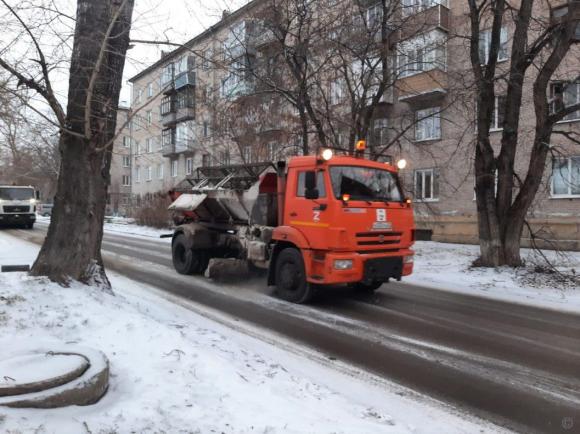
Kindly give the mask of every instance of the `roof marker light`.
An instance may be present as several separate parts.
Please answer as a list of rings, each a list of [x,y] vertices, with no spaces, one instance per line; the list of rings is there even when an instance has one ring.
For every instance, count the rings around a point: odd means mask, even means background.
[[[333,157],[333,151],[330,149],[325,149],[321,152],[321,156],[323,160],[328,161]]]

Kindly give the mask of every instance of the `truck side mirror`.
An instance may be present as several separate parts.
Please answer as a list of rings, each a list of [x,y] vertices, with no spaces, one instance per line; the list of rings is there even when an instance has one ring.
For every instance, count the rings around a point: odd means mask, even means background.
[[[35,196],[36,200],[40,200],[40,191],[38,190],[35,191]]]
[[[309,171],[305,173],[305,199],[319,199],[319,192],[316,187],[317,183],[316,176],[316,171]]]

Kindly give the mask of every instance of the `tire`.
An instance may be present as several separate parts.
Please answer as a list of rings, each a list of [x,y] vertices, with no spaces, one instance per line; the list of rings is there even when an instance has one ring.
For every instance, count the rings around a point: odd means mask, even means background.
[[[28,223],[24,226],[25,228],[26,229],[33,229],[34,225],[34,223]]]
[[[186,241],[186,236],[183,234],[178,234],[174,239],[172,245],[172,258],[174,267],[177,272],[184,275],[203,274],[209,263],[209,255],[203,250],[194,250],[188,247],[188,243]]]
[[[276,260],[275,277],[275,281],[276,291],[279,297],[287,301],[300,304],[309,302],[314,294],[314,288],[306,279],[306,275],[304,263],[301,253],[296,248],[286,248],[280,252]]]
[[[383,284],[383,282],[378,282],[366,283],[361,282],[350,285],[350,286],[356,290],[361,292],[372,293],[376,292]]]

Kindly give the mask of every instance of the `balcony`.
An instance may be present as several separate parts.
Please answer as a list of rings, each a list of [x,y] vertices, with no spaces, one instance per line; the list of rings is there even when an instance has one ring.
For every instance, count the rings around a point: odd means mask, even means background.
[[[439,29],[448,32],[450,27],[450,11],[446,6],[440,5],[436,5],[412,15],[405,17],[399,27],[399,37],[402,41],[415,36],[418,34],[427,32],[435,29]]]
[[[179,122],[189,120],[194,120],[195,118],[195,107],[179,107],[176,111],[174,119],[174,122]]]
[[[241,97],[249,95],[253,93],[255,89],[253,80],[249,79],[244,79],[235,81],[230,78],[226,80],[222,83],[222,97],[223,97],[229,100],[233,100]]]
[[[194,71],[187,71],[189,72],[185,72],[178,75],[174,78],[174,86],[175,90],[178,90],[186,86],[195,86],[196,80],[196,75]]]
[[[448,73],[438,68],[418,73],[398,80],[396,86],[398,89],[398,101],[415,102],[440,98],[447,94],[448,84]]]
[[[176,122],[175,96],[171,95],[172,96],[167,96],[162,99],[160,110],[161,116],[161,124],[165,127],[172,124]]]
[[[162,146],[161,154],[165,157],[171,157],[175,155],[176,155],[176,149],[175,142],[171,143],[164,143]]]
[[[191,153],[195,151],[195,140],[193,139],[177,139],[174,148],[174,152],[175,154],[186,153]]]
[[[258,49],[266,47],[276,42],[276,37],[271,29],[267,29],[261,28],[261,30],[257,32],[252,39],[252,45]]]

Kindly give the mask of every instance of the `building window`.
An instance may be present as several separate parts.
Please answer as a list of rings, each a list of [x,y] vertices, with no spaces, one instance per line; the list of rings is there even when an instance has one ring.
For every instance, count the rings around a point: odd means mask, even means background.
[[[479,45],[479,52],[480,62],[483,64],[487,64],[489,61],[489,57],[491,45],[491,30],[488,30],[480,32]],[[498,54],[497,61],[504,61],[509,58],[508,45],[508,33],[506,28],[502,26],[500,34],[500,44],[498,50]]]
[[[207,167],[211,166],[211,155],[207,153],[202,155],[202,165],[203,167]]]
[[[552,103],[551,108],[552,113],[556,113],[565,109],[566,108],[580,103],[580,81],[572,83],[566,83],[562,82],[552,83],[551,90]],[[580,109],[567,115],[560,122],[580,120]]]
[[[580,155],[567,158],[554,158],[552,162],[552,178],[551,193],[552,197],[580,197]]]
[[[162,180],[164,177],[164,165],[163,163],[159,163],[157,167],[157,175],[158,179]]]
[[[506,103],[506,96],[504,95],[495,96],[494,109],[492,113],[491,124],[491,130],[499,130],[503,129],[503,125],[505,113]]]
[[[434,201],[439,199],[439,178],[438,169],[422,169],[414,171],[414,191],[415,199],[421,201]]]
[[[147,169],[147,176],[146,180],[149,181],[153,180],[152,179],[152,173],[153,171],[152,166],[148,166]]]
[[[178,173],[178,160],[173,160],[171,163],[171,176],[173,177],[177,177]]]
[[[421,11],[432,7],[440,4],[446,6],[447,6],[447,0],[402,0],[402,12],[404,16],[415,14]]]
[[[148,127],[150,127],[152,124],[152,120],[153,118],[151,109],[146,112],[146,122]]]
[[[133,142],[134,151],[133,149],[133,154],[135,155],[139,155],[140,153],[140,145],[139,141],[135,140]]]
[[[147,89],[147,93],[149,98],[153,97],[153,82],[149,83]]]
[[[374,120],[373,124],[373,128],[372,144],[374,146],[381,146],[387,144],[388,122],[386,118],[380,118]]]
[[[440,107],[430,108],[416,111],[415,122],[416,120],[415,129],[415,141],[433,140],[437,140],[441,138],[440,111]]]
[[[128,175],[122,175],[122,185],[125,186],[130,186],[130,176]]]
[[[187,158],[186,161],[186,175],[192,175],[193,171],[193,159],[191,158]]]
[[[434,30],[415,37],[401,43],[399,47],[398,64],[399,76],[404,77],[435,69],[446,70],[447,63],[446,60],[446,34],[438,30]]]
[[[127,136],[123,136],[123,147],[128,148],[130,148],[131,144],[131,137]]]
[[[230,155],[229,150],[224,150],[226,151],[220,151],[220,164],[223,165],[229,165],[230,163]]]
[[[210,68],[211,60],[213,54],[211,49],[208,49],[203,52],[202,67],[204,70],[208,70]]]
[[[175,141],[175,130],[170,128],[168,129],[164,129],[162,132],[162,146],[164,147],[168,147],[172,145]]]
[[[343,101],[344,95],[344,81],[341,79],[336,79],[330,83],[330,104],[335,105],[339,104]]]
[[[175,136],[176,150],[181,151],[191,150],[195,137],[195,123],[192,121],[185,121],[177,124],[175,132]]]
[[[267,161],[275,161],[277,158],[277,144],[272,142],[267,144]]]
[[[252,148],[249,146],[244,146],[242,149],[242,154],[243,162],[246,163],[251,163],[253,155],[252,154]]]
[[[130,157],[127,155],[123,155],[122,159],[123,165],[123,167],[129,167],[130,165]]]
[[[140,175],[141,170],[140,166],[136,166],[135,169],[135,182],[138,183],[141,181],[141,173]]]
[[[161,83],[162,87],[169,85],[173,80],[174,70],[173,64],[171,63],[170,63],[164,67],[162,72],[161,79]]]
[[[145,138],[145,153],[152,153],[152,142],[151,138],[147,138],[146,140]]]
[[[177,95],[176,102],[176,109],[191,108],[195,108],[195,89],[191,87],[187,87],[187,88],[180,90]]]
[[[203,124],[203,134],[206,139],[209,135],[209,123],[208,121],[204,121]]]
[[[142,88],[138,88],[136,94],[135,102],[138,103],[140,103],[142,100],[143,90]]]
[[[174,112],[174,100],[172,96],[167,96],[162,99],[161,103],[160,112],[162,116],[164,116],[170,113]]]

